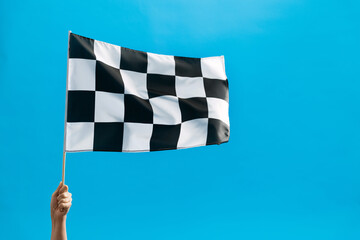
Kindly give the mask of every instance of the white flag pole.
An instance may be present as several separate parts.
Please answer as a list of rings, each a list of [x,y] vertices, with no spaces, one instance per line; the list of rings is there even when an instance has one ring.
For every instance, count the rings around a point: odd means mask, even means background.
[[[70,37],[71,31],[69,31],[68,34],[68,42],[67,61],[67,67],[66,86],[66,95],[65,110],[64,129],[64,139],[63,150],[63,154],[62,173],[62,183],[64,186],[65,182],[65,171],[66,153],[66,130],[67,114],[68,96],[68,84],[69,66],[69,60],[70,42]]]
[[[66,153],[64,150],[63,154],[63,158],[62,171],[62,185],[66,184],[65,183],[65,167],[66,157]]]

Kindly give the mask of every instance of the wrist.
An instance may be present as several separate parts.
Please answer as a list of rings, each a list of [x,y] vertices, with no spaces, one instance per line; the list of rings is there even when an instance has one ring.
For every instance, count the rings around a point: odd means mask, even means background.
[[[57,216],[53,218],[52,219],[52,227],[51,240],[65,240],[67,239],[66,232],[66,216]]]
[[[62,216],[53,217],[51,218],[52,222],[52,226],[54,227],[61,226],[66,224],[66,215]]]

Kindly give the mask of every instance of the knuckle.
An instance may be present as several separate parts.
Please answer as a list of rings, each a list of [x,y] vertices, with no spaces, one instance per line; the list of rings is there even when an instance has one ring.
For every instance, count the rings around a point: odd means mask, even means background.
[[[58,199],[60,200],[61,199],[66,198],[66,195],[64,194],[60,194],[62,195],[59,195]]]

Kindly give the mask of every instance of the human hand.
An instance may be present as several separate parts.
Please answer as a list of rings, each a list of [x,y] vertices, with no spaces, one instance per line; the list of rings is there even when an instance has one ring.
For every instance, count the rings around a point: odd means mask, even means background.
[[[72,204],[72,197],[71,199],[72,194],[68,192],[68,187],[67,185],[63,185],[61,181],[60,183],[56,190],[52,195],[51,202],[51,217],[52,221],[56,221],[65,219],[68,212]]]

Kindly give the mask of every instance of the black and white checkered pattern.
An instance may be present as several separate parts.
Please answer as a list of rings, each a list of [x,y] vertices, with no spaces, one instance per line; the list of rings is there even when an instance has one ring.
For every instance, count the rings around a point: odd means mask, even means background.
[[[128,152],[151,151],[186,148],[227,142],[229,138],[228,95],[228,82],[226,77],[223,57],[193,58],[162,55],[133,50],[84,37],[74,34],[70,34],[69,45],[66,135],[65,151],[69,152],[86,151],[113,151]]]

